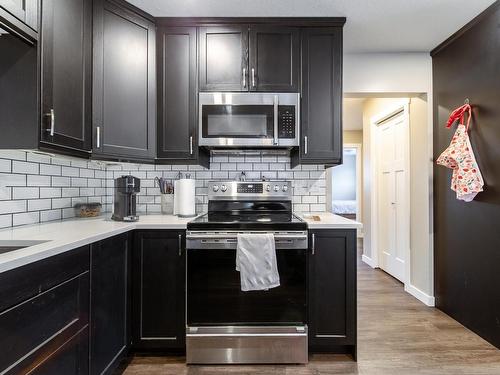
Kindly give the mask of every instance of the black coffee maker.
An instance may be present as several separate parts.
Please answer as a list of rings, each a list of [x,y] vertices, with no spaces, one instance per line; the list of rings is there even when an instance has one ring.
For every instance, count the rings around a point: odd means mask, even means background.
[[[114,179],[114,206],[112,219],[118,221],[137,221],[139,218],[136,212],[136,195],[140,190],[140,179],[129,175]]]

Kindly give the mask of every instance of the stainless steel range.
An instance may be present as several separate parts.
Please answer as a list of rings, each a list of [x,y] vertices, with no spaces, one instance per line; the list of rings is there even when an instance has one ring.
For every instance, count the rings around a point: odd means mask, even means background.
[[[292,213],[292,189],[289,181],[242,182],[209,182],[209,196],[208,213],[187,224],[187,327],[186,338],[188,363],[208,364],[227,363],[307,363],[308,359],[306,314],[307,298],[306,288],[307,264],[307,224]],[[241,291],[239,274],[235,269],[237,234],[247,232],[270,232],[274,234],[278,269],[281,285],[270,290],[245,292]]]

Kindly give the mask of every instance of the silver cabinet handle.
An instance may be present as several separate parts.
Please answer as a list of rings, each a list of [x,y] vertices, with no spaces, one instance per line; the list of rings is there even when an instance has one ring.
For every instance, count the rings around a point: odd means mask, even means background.
[[[51,108],[49,113],[47,113],[44,115],[50,117],[50,128],[46,130],[49,132],[51,137],[55,136],[54,135],[55,129],[55,112],[53,108]]]
[[[255,87],[256,86],[255,73],[255,69],[253,68],[251,69],[252,81],[252,87]]]
[[[274,111],[274,145],[278,145],[278,111],[279,99],[278,95],[274,95],[273,103]]]
[[[192,156],[193,152],[193,137],[191,136],[189,137],[190,147],[190,153]]]
[[[96,127],[96,148],[99,149],[100,147],[100,127],[98,127],[100,126]]]
[[[243,68],[243,74],[242,72],[243,78],[243,88],[246,88],[246,70],[247,72],[246,68]]]
[[[312,255],[315,255],[315,233],[312,233],[312,237],[311,252]]]
[[[178,237],[178,248],[179,256],[183,255],[182,254],[182,234],[179,234]]]
[[[304,136],[304,154],[307,154],[308,152],[308,137],[306,136]]]

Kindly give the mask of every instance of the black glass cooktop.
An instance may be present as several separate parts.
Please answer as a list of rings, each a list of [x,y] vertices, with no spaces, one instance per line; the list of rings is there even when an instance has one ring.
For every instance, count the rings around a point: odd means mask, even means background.
[[[274,230],[307,230],[307,223],[292,213],[259,213],[215,212],[202,215],[187,224],[187,230],[193,230],[216,229],[220,230],[241,229]]]

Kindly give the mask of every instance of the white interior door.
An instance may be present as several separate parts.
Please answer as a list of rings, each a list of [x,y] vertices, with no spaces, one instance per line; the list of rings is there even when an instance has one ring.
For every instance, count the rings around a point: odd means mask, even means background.
[[[379,124],[378,129],[377,141],[378,169],[377,177],[378,183],[378,206],[379,210],[378,221],[378,234],[379,264],[382,269],[401,281],[405,283],[405,258],[409,241],[409,193],[407,177],[409,171],[407,170],[409,153],[408,124],[407,116],[402,112]]]

